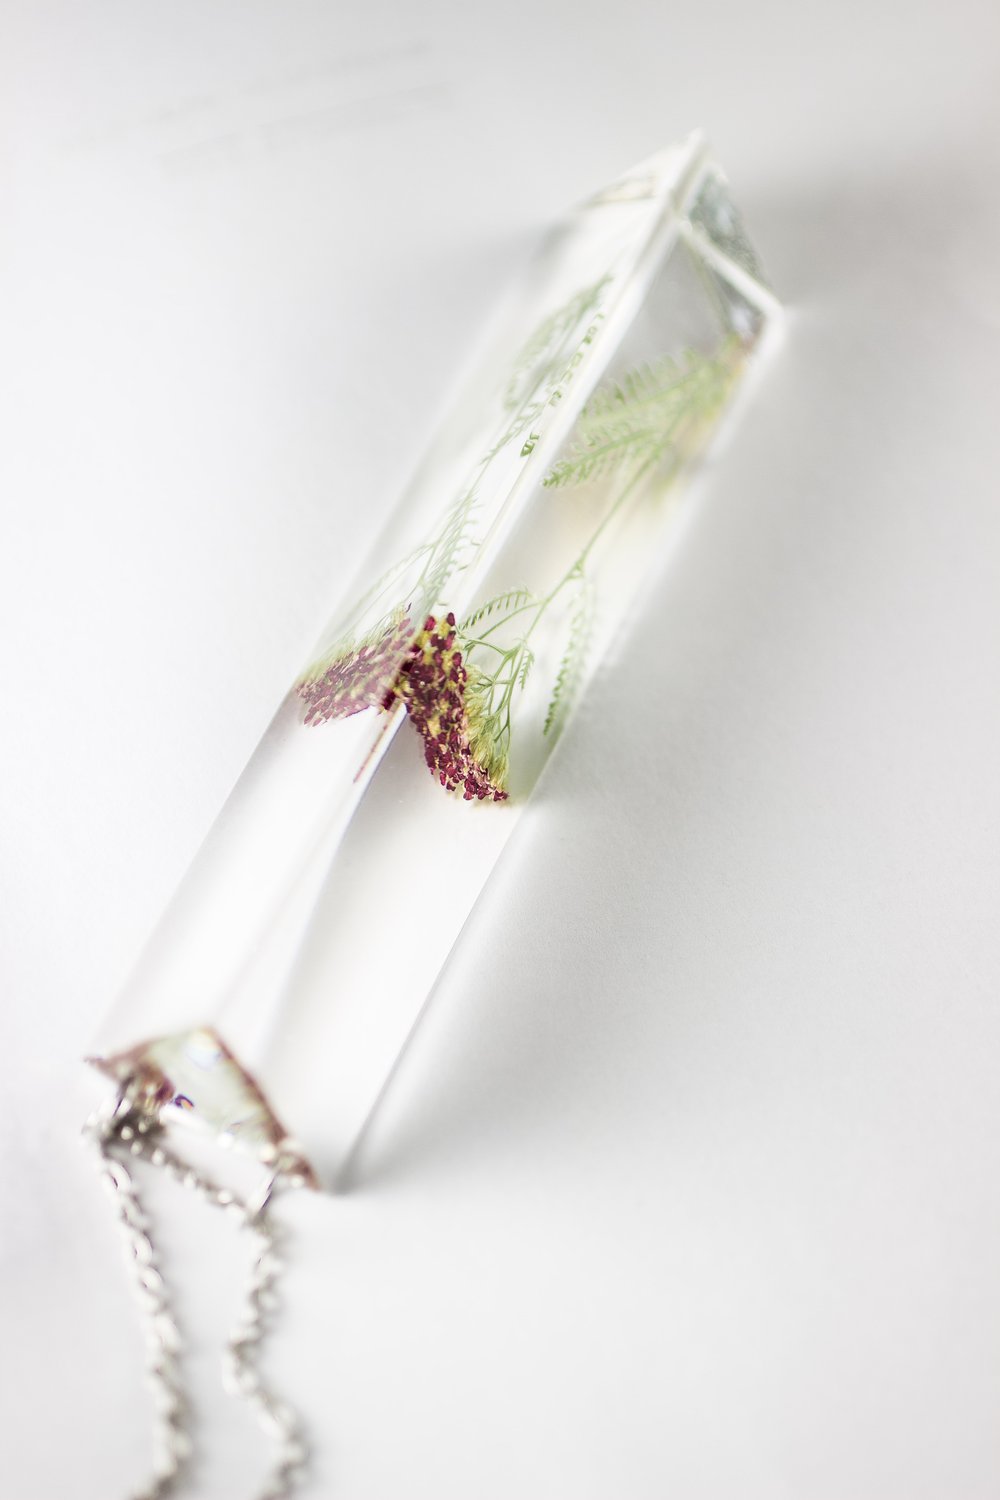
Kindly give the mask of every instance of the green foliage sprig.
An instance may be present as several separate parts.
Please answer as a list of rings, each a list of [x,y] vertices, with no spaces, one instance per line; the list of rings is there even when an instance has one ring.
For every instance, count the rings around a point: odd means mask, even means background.
[[[601,303],[611,280],[610,276],[604,276],[577,292],[548,317],[544,319],[525,342],[515,357],[503,398],[505,409],[513,411],[521,407],[544,387],[557,388],[561,379],[581,351],[580,327],[600,314]],[[586,330],[583,335],[583,344],[590,341]]]
[[[512,440],[521,440],[545,406],[557,401],[594,337],[611,276],[603,276],[572,295],[539,324],[516,355],[501,401],[508,418],[495,445],[483,456],[470,485],[448,509],[436,534],[399,559],[358,599],[340,625],[336,639],[304,672],[295,686],[301,695],[330,671],[339,676],[345,663],[355,662],[373,641],[380,644],[392,636],[393,628],[402,616],[419,619],[441,601],[472,537],[473,520],[481,483],[490,465]],[[311,722],[322,722],[322,715],[314,707]],[[533,444],[527,441],[520,451],[524,458]],[[341,695],[336,695],[327,701],[340,705]]]
[[[669,475],[690,455],[726,398],[744,351],[739,339],[729,339],[714,357],[693,351],[638,366],[598,387],[578,418],[568,445],[542,482],[553,490],[613,480],[604,514],[565,573],[541,596],[517,586],[492,595],[460,622],[433,613],[470,542],[480,478],[501,448],[535,419],[543,404],[557,400],[594,331],[606,278],[578,294],[541,326],[519,355],[504,398],[518,409],[502,440],[483,460],[479,474],[447,511],[436,534],[394,565],[351,611],[340,640],[311,667],[298,684],[308,722],[317,723],[371,706],[388,708],[402,699],[423,738],[428,765],[444,786],[475,798],[505,799],[514,701],[526,689],[537,662],[532,637],[555,602],[571,590],[565,643],[550,692],[542,730],[547,737],[560,731],[579,688],[593,619],[594,588],[586,569],[595,546],[637,488],[654,474]],[[592,321],[580,339],[581,322],[589,317]]]
[[[568,637],[557,672],[543,726],[543,734],[547,736],[560,730],[575,698],[585,663],[587,645],[592,626],[593,586],[591,580],[583,579],[576,608],[570,621]]]
[[[579,417],[573,442],[543,482],[547,487],[558,488],[596,480],[612,469],[659,464],[680,450],[685,429],[714,415],[727,392],[732,375],[731,352],[728,345],[713,359],[689,349],[680,360],[664,359],[632,369],[620,379],[599,387]]]
[[[561,730],[582,678],[592,622],[594,589],[585,569],[594,547],[638,486],[657,471],[671,472],[695,448],[701,432],[723,405],[743,352],[739,340],[731,339],[712,357],[690,349],[679,359],[668,358],[638,366],[599,387],[579,417],[568,448],[546,476],[542,485],[551,489],[581,486],[617,474],[618,487],[602,518],[566,572],[544,596],[529,596],[523,588],[494,596],[462,623],[468,653],[478,666],[487,700],[497,708],[491,724],[506,753],[509,748],[511,704],[515,691],[524,688],[535,659],[528,642],[555,601],[569,588],[578,588],[577,604],[570,618],[566,642],[555,677],[542,731],[547,736]],[[515,619],[520,621],[518,636],[502,649],[491,637]],[[483,665],[484,651],[496,658]],[[471,632],[489,618],[488,628]]]

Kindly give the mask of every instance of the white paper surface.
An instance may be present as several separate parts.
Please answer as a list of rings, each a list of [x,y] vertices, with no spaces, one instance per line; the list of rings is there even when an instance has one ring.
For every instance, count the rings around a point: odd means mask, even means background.
[[[1000,1089],[1000,840],[1000,604],[997,14],[984,4],[657,7],[632,1],[585,17],[573,6],[112,5],[8,9],[2,58],[3,505],[0,776],[4,1101],[2,1500],[123,1496],[147,1473],[148,1420],[139,1342],[110,1216],[74,1132],[96,1091],[77,1060],[409,468],[510,275],[560,209],[695,123],[707,127],[792,320],[786,345],[703,494],[696,518],[621,662],[601,676],[560,751],[559,787],[522,824],[368,1137],[351,1195],[287,1203],[296,1249],[273,1375],[310,1420],[319,1459],[307,1500],[660,1500],[660,1496],[976,1500],[1000,1489]],[[263,1460],[241,1411],[217,1392],[216,1350],[240,1248],[198,1207],[159,1185],[152,1196],[194,1347],[189,1366],[208,1450],[194,1494],[228,1500],[253,1493]]]

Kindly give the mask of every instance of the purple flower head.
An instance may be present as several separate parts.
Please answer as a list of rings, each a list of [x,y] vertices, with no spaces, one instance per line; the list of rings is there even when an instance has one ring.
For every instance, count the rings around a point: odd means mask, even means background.
[[[324,659],[296,684],[296,692],[305,704],[304,723],[313,725],[352,715],[370,707],[387,707],[391,705],[401,665],[413,635],[412,623],[406,610],[398,610],[369,634],[351,645],[332,660]]]
[[[305,705],[304,722],[310,726],[349,716],[371,707],[389,710],[400,699],[423,740],[426,764],[442,788],[461,793],[465,800],[506,800],[507,755],[490,712],[487,678],[465,658],[454,615],[428,616],[417,634],[407,612],[401,610],[335,657],[320,661],[295,687]]]
[[[476,667],[464,660],[454,614],[441,617],[428,616],[400,672],[396,688],[424,742],[425,760],[430,771],[447,791],[461,791],[465,800],[506,800],[507,758],[495,735],[484,691],[486,680]]]

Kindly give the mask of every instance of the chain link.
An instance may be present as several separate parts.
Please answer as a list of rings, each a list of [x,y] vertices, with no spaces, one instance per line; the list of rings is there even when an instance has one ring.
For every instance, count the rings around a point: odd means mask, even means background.
[[[276,1287],[281,1271],[278,1228],[268,1210],[272,1191],[281,1179],[281,1163],[257,1200],[247,1201],[208,1179],[173,1153],[163,1142],[164,1131],[155,1115],[126,1090],[115,1109],[94,1115],[83,1132],[97,1151],[103,1180],[113,1198],[147,1341],[147,1377],[154,1399],[153,1478],[130,1500],[168,1500],[186,1477],[192,1454],[189,1404],[184,1393],[180,1360],[182,1342],[146,1214],[130,1167],[131,1159],[143,1159],[214,1207],[222,1209],[256,1239],[256,1253],[238,1321],[227,1343],[222,1365],[225,1390],[247,1402],[275,1451],[274,1467],[259,1500],[288,1500],[304,1477],[308,1455],[299,1419],[265,1384],[258,1368],[258,1355],[277,1303]]]

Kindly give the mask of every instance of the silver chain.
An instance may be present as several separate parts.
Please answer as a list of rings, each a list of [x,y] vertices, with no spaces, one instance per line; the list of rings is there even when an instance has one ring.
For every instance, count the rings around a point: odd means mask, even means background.
[[[240,1315],[225,1349],[222,1380],[227,1391],[246,1400],[275,1450],[274,1468],[258,1500],[288,1500],[305,1475],[307,1451],[298,1417],[264,1383],[257,1364],[260,1347],[277,1301],[275,1289],[281,1268],[278,1230],[268,1210],[272,1190],[280,1179],[280,1166],[256,1201],[246,1201],[200,1174],[163,1145],[163,1130],[156,1117],[127,1091],[114,1109],[91,1117],[84,1132],[98,1152],[102,1177],[114,1200],[147,1339],[147,1377],[155,1401],[153,1478],[131,1500],[162,1500],[175,1495],[187,1473],[192,1453],[189,1406],[184,1393],[180,1357],[182,1342],[151,1232],[129,1163],[131,1157],[143,1159],[208,1203],[225,1211],[257,1239],[256,1253]]]

